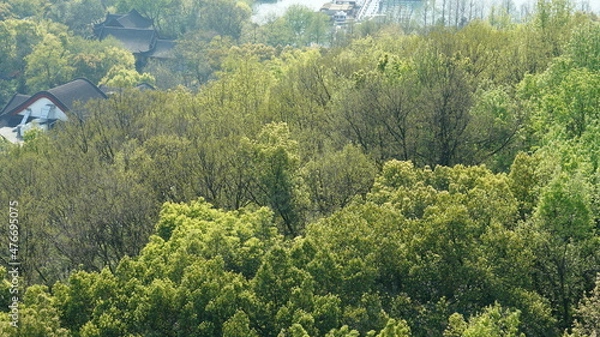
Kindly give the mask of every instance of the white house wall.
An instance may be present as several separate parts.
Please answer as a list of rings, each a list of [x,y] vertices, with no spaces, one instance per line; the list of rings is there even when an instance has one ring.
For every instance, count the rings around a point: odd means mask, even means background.
[[[42,113],[42,109],[48,104],[54,104],[50,99],[43,97],[37,100],[28,106],[18,113],[19,115],[24,116],[27,110],[27,109],[31,109],[31,118],[40,118]],[[57,119],[63,121],[67,121],[68,119],[67,115],[58,107],[55,107],[54,111],[50,113],[49,119]]]

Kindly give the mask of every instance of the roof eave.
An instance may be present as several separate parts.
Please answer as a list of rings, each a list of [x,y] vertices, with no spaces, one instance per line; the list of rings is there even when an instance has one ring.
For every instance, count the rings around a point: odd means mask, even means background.
[[[10,110],[7,110],[10,106],[13,101],[21,94],[17,93],[15,93],[0,112],[0,117],[5,115],[9,115],[11,111],[15,110],[17,108],[24,103],[29,100],[32,96],[31,96],[22,103],[18,105]]]

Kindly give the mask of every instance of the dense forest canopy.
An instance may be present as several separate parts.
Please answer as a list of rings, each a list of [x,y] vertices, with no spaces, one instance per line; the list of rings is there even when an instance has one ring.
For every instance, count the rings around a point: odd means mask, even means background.
[[[518,23],[499,7],[485,17],[460,25],[425,22],[366,21],[333,33],[327,16],[294,6],[285,15],[260,26],[250,22],[251,2],[227,0],[186,1],[88,0],[59,1],[10,0],[0,5],[0,103],[4,104],[15,92],[34,93],[81,76],[103,84],[125,83],[108,99],[77,106],[70,119],[47,132],[31,131],[20,146],[0,141],[0,199],[3,205],[18,202],[19,248],[18,328],[12,327],[13,285],[8,247],[0,252],[7,278],[0,285],[0,331],[2,336],[71,336],[376,337],[598,336],[600,330],[600,23],[596,14],[579,12],[568,0],[539,0],[529,18]],[[115,40],[90,40],[90,23],[102,20],[106,12],[126,12],[133,8],[152,20],[162,36],[178,39],[174,60],[150,62],[139,73],[133,56]],[[140,81],[151,81],[159,90],[140,91],[132,87]]]

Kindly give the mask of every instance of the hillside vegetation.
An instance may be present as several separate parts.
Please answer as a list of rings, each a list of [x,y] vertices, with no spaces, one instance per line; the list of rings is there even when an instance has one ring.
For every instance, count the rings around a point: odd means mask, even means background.
[[[244,42],[245,27],[238,35],[215,34],[207,44],[188,44],[212,50],[192,82],[174,78],[170,89],[150,91],[123,88],[107,100],[92,102],[78,109],[81,114],[47,132],[30,132],[23,145],[0,144],[0,200],[19,202],[21,280],[18,329],[10,325],[10,277],[0,285],[0,336],[123,337],[179,336],[232,337],[522,337],[596,337],[600,332],[600,27],[597,16],[574,12],[566,0],[539,1],[534,15],[525,23],[475,20],[460,28],[429,26],[407,34],[396,25],[367,24],[327,47]],[[49,64],[99,82],[113,66],[133,71],[133,59],[123,60],[119,46],[87,40],[57,23],[39,24],[19,16],[15,7],[28,1],[8,1],[14,6],[0,5],[0,35],[9,32],[16,42],[25,36],[38,42],[32,52],[19,43],[0,45],[1,69],[24,69],[16,78],[0,81],[0,97],[20,87],[30,90],[49,84],[34,74],[65,75],[60,72],[37,73],[30,65],[43,51],[60,51],[83,63]],[[155,12],[165,31],[172,27],[165,12]],[[0,255],[8,263],[7,248]],[[190,32],[175,32],[185,39]]]

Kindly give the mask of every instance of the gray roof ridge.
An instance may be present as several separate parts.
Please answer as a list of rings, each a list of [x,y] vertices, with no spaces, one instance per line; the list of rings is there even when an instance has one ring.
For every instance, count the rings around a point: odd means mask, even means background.
[[[68,82],[46,90],[39,91],[23,100],[23,101],[16,104],[8,109],[9,104],[5,106],[0,115],[1,116],[7,115],[14,111],[24,107],[32,101],[41,97],[48,97],[56,104],[60,105],[61,109],[68,110],[72,108],[70,105],[77,100],[72,97],[75,91],[73,88],[78,82],[82,82],[88,89],[92,89],[93,96],[99,95],[99,98],[105,99],[109,97],[87,78],[79,77]],[[27,95],[15,94],[9,103],[11,102],[18,96],[26,97]],[[95,97],[87,97],[88,100]],[[91,96],[89,91],[87,96]],[[63,90],[67,90],[64,93]]]
[[[74,84],[74,82],[82,81],[84,82],[100,94],[106,98],[108,98],[107,97],[104,92],[99,89],[97,85],[96,85],[88,79],[84,77],[78,77],[66,83],[65,83],[46,90],[45,91],[50,93],[54,95],[55,89],[58,89],[66,87],[66,86]]]

